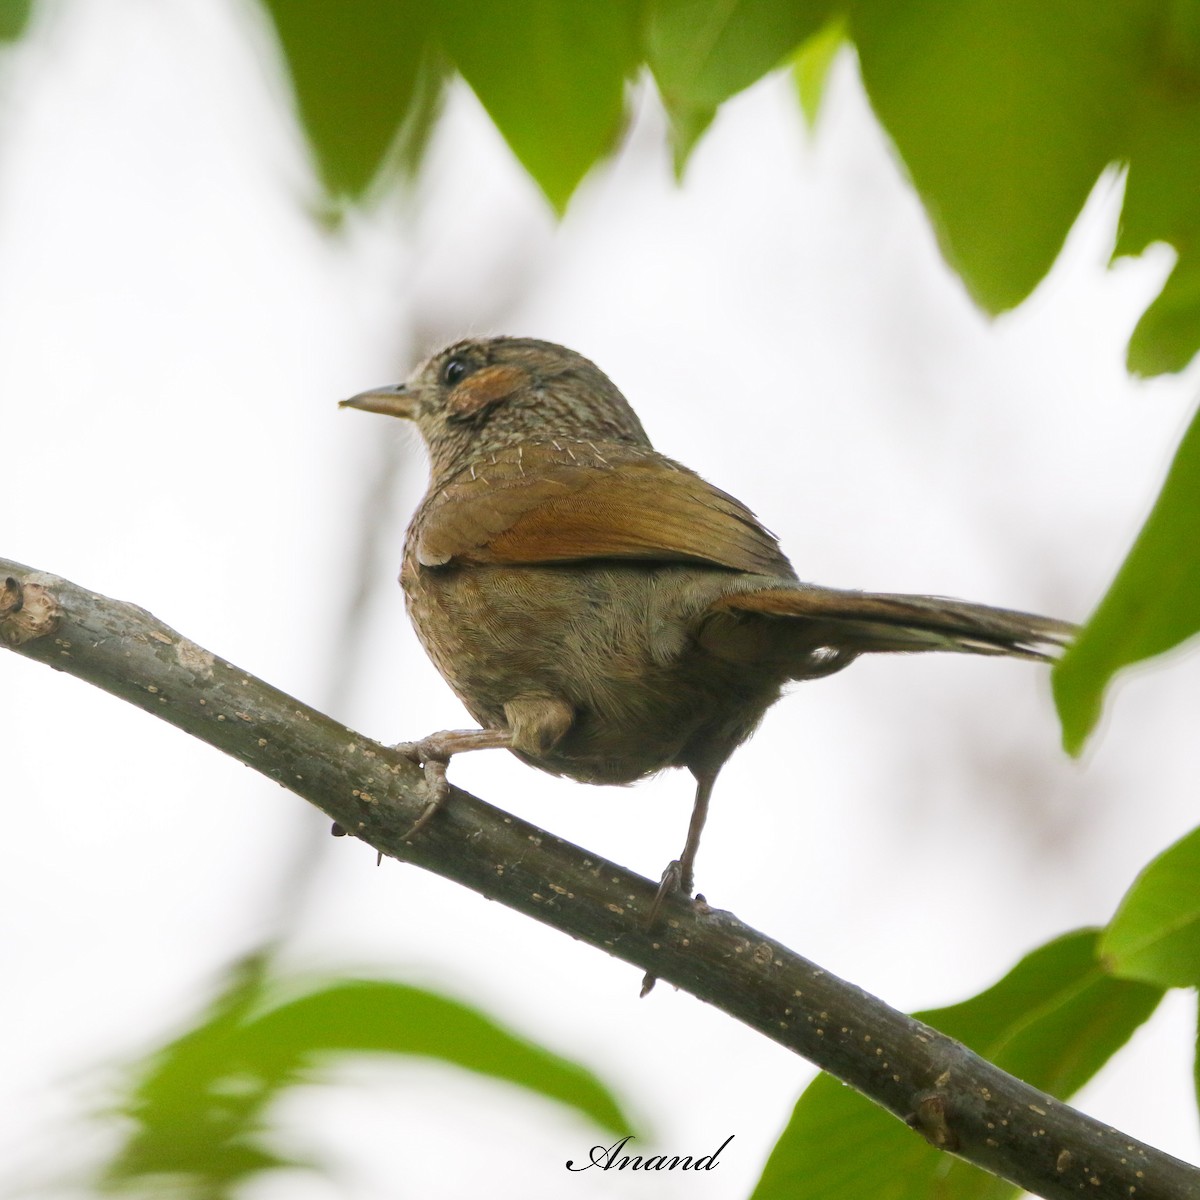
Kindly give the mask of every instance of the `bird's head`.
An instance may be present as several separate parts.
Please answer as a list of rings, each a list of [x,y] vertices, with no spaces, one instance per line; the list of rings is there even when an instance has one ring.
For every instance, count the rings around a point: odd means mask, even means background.
[[[499,337],[461,340],[427,358],[404,383],[368,390],[341,402],[341,406],[405,418],[416,423],[430,451],[435,477],[458,471],[462,465],[512,445],[534,441],[605,441],[650,447],[639,420],[618,389],[593,362],[562,346],[534,339]]]

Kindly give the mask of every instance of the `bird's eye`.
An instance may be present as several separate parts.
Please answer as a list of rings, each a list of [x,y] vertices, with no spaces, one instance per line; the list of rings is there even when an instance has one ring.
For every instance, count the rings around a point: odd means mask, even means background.
[[[441,371],[441,381],[448,386],[454,386],[464,378],[469,372],[468,362],[457,356],[450,358],[444,365]]]

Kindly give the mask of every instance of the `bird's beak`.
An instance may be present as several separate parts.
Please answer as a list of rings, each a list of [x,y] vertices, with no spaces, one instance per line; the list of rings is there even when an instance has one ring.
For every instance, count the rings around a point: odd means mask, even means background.
[[[416,412],[416,396],[411,393],[404,383],[367,390],[340,402],[339,407],[356,409],[413,420]]]

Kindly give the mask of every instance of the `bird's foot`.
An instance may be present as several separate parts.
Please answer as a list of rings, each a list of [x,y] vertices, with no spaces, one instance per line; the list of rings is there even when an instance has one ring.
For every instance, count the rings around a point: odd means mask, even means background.
[[[401,840],[408,841],[423,830],[447,799],[449,794],[447,775],[448,762],[456,750],[474,748],[475,744],[463,745],[459,740],[483,731],[444,731],[416,741],[399,743],[390,749],[422,767],[428,797],[427,804],[417,819],[403,835]],[[348,832],[340,823],[334,822],[331,832],[334,837],[346,836]],[[381,863],[383,855],[380,851],[376,864]]]
[[[447,730],[432,734],[417,741],[400,743],[392,747],[395,752],[404,756],[423,768],[428,800],[425,808],[401,839],[407,841],[421,832],[444,804],[449,796],[450,788],[447,777],[448,763],[453,755],[471,750],[505,748],[511,746],[512,736],[508,730],[477,729],[473,730]]]
[[[680,860],[672,860],[663,872],[657,891],[644,920],[644,928],[653,929],[658,922],[664,904],[671,897],[682,892],[686,897],[691,895],[693,883],[691,874]],[[644,998],[654,988],[658,977],[652,972],[647,972],[643,978],[638,998]],[[703,897],[697,897],[698,902],[704,903]]]
[[[651,929],[657,924],[664,904],[672,896],[682,892],[686,898],[691,895],[693,883],[690,872],[686,872],[683,863],[679,860],[672,860],[662,874],[659,886],[645,919],[645,927]]]
[[[398,743],[391,748],[422,768],[428,799],[425,807],[414,823],[401,837],[406,842],[421,832],[444,804],[449,795],[447,771],[449,761],[455,751],[449,743],[449,735],[462,731],[446,731],[415,741]]]

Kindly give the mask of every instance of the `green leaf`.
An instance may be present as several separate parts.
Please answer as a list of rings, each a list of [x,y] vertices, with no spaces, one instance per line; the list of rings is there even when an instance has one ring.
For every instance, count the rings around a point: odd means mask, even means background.
[[[1168,241],[1180,254],[1175,270],[1134,331],[1127,356],[1130,370],[1144,376],[1183,369],[1200,348],[1200,156],[1195,153],[1196,130],[1200,127],[1200,7],[1191,0],[1165,0],[1161,3],[1152,54],[1147,56],[1143,82],[1137,94],[1128,152],[1129,166],[1120,232],[1114,256],[1138,254],[1155,241]]]
[[[638,68],[638,0],[608,0],[604,3],[581,3],[577,0],[443,0],[438,6],[439,35],[446,53],[458,67],[517,156],[558,212],[563,211],[574,189],[595,161],[613,149],[623,120],[625,83]]]
[[[650,0],[645,31],[646,56],[673,124],[677,170],[681,170],[686,158],[721,103],[788,60],[800,44],[819,32],[829,17],[834,0],[810,0],[806,3],[780,3],[776,0]]]
[[[1200,1102],[1200,1026],[1198,1028],[1195,1053],[1193,1059],[1193,1069],[1194,1085],[1198,1102]],[[1200,1023],[1200,1012],[1198,1012],[1198,1023]]]
[[[1150,1015],[1162,994],[1159,988],[1107,976],[1096,959],[1097,932],[1085,929],[1057,939],[1031,952],[992,988],[958,1005],[918,1014],[918,1018],[962,1042],[1003,1069],[1064,1100],[1086,1082]],[[751,1200],[929,1200],[996,1200],[1017,1194],[1016,1187],[932,1148],[888,1113],[828,1075],[820,1075],[799,1099],[789,1125],[774,1148]]]
[[[646,56],[668,106],[681,100],[692,106],[716,107],[789,59],[799,45],[821,31],[832,11],[832,0],[803,3],[780,3],[776,0],[651,0],[646,21]]]
[[[292,995],[283,1001],[276,995],[284,985],[269,979],[270,958],[260,954],[233,971],[229,985],[198,1025],[153,1056],[122,1110],[133,1130],[100,1182],[108,1192],[135,1189],[155,1180],[189,1180],[197,1196],[227,1197],[250,1176],[275,1167],[308,1167],[307,1163],[279,1158],[259,1143],[268,1122],[268,1107],[290,1086],[319,1082],[323,1070],[350,1054],[385,1054],[431,1058],[518,1086],[568,1106],[609,1132],[628,1133],[633,1126],[614,1098],[592,1073],[509,1031],[468,1006],[421,989],[387,981],[348,980],[288,985]]]
[[[1200,631],[1200,538],[1197,517],[1200,507],[1200,416],[1198,412],[1187,430],[1153,508],[1107,594],[1051,675],[1053,690],[1063,728],[1063,742],[1069,753],[1078,754],[1099,719],[1104,693],[1113,675],[1124,666],[1164,653]]]
[[[933,1148],[896,1119],[829,1075],[822,1074],[802,1093],[788,1125],[772,1152],[750,1200],[930,1200],[999,1200],[1019,1194],[1018,1188]]]
[[[1152,302],[1135,327],[1128,347],[1127,364],[1129,371],[1142,377],[1184,370],[1200,348],[1200,253],[1194,244],[1187,247],[1157,298]]]
[[[1102,936],[1100,950],[1109,972],[1123,978],[1139,980],[1162,987],[1200,987],[1200,829],[1196,829],[1155,858],[1137,877]]]
[[[431,43],[426,50],[417,73],[415,86],[404,118],[384,160],[384,174],[394,164],[404,176],[413,177],[418,171],[443,109],[448,84],[452,69],[439,50]]]
[[[1060,936],[1029,953],[1004,978],[983,993],[960,1004],[918,1015],[925,1021],[962,1042],[1004,1070],[1063,1100],[1083,1086],[1149,1016],[1161,997],[1161,989],[1110,977],[1098,957],[1099,930],[1085,929]]]
[[[149,1181],[190,1180],[198,1194],[219,1198],[231,1195],[239,1182],[254,1174],[278,1166],[293,1166],[254,1144],[263,1110],[279,1086],[245,1069],[236,1052],[237,1032],[262,994],[268,961],[266,954],[250,956],[231,970],[226,986],[197,1025],[153,1055],[147,1064],[138,1068],[129,1099],[119,1107],[132,1126],[124,1144],[97,1181],[101,1190],[109,1192],[136,1191]]]
[[[679,102],[667,107],[667,113],[670,124],[673,168],[677,182],[682,180],[690,155],[715,118],[717,108],[706,106],[690,106],[685,103]]]
[[[326,188],[331,195],[359,198],[376,176],[402,125],[431,89],[423,74],[431,69],[427,51],[433,10],[438,6],[431,0],[362,0],[352,5],[331,5],[324,0],[264,0],[274,21],[293,80],[298,106]]]
[[[1193,0],[1116,0],[1084,10],[1065,0],[796,0],[605,0],[363,0],[339,7],[316,0],[266,0],[293,76],[299,111],[336,211],[344,197],[360,198],[384,167],[414,168],[438,113],[447,75],[457,65],[520,160],[560,213],[589,167],[612,150],[622,122],[624,89],[645,55],[668,110],[677,173],[725,100],[790,60],[805,115],[814,121],[826,73],[841,41],[844,7],[868,92],[927,208],[944,254],[981,306],[1000,312],[1020,302],[1047,273],[1092,186],[1108,164],[1129,164],[1118,254],[1136,254],[1157,240],[1176,247],[1179,265],[1135,329],[1128,351],[1129,369],[1145,375],[1181,369],[1200,350],[1200,157],[1192,151],[1200,117],[1200,6]],[[31,0],[0,0],[0,37],[16,35],[28,17]]]
[[[943,253],[982,307],[997,313],[1022,301],[1049,270],[1100,172],[1125,152],[1132,99],[1138,89],[1153,12],[1161,0],[1127,0],[1088,6],[1054,0],[909,0],[853,0],[849,25],[859,53],[862,75],[876,113],[894,141],[933,222]]]
[[[16,40],[24,31],[31,15],[33,0],[0,0],[0,42]]]
[[[364,1052],[430,1057],[521,1087],[571,1107],[607,1131],[626,1134],[632,1126],[612,1095],[590,1071],[506,1030],[473,1008],[423,989],[385,981],[337,981],[266,1012],[242,1029],[240,1051],[248,1060],[284,1073],[333,1053]]]
[[[800,106],[810,129],[815,129],[828,75],[838,53],[846,43],[845,23],[840,19],[833,19],[821,30],[806,41],[794,57],[792,67]]]

